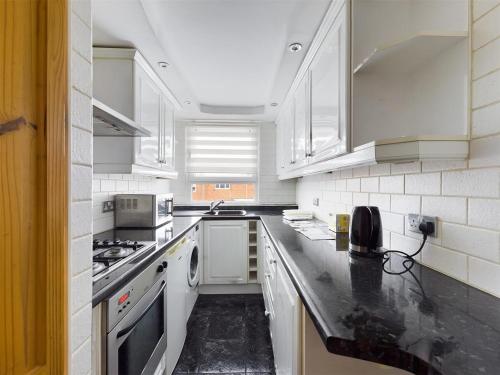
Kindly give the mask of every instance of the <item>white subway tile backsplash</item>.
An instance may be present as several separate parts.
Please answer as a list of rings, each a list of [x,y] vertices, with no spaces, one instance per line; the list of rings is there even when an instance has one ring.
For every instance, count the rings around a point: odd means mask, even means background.
[[[439,220],[464,224],[467,222],[467,202],[466,198],[460,197],[445,197],[423,196],[422,199],[422,215],[437,216]]]
[[[369,194],[367,193],[355,193],[357,192],[353,193],[353,204],[354,206],[358,206],[369,205]]]
[[[92,72],[91,63],[77,53],[71,50],[71,65],[70,63],[71,71],[71,81],[73,87],[87,96],[92,98]]]
[[[92,319],[92,309],[90,304],[89,304],[71,317],[71,325],[73,328],[71,332],[71,351],[74,351],[84,344],[87,340],[91,331]]]
[[[400,234],[404,234],[404,229],[405,219],[404,215],[396,214],[382,211],[381,216],[383,228],[392,232],[398,233]]]
[[[346,190],[348,191],[355,192],[359,192],[361,187],[361,182],[360,178],[355,178],[351,179],[348,179],[346,182]]]
[[[405,194],[428,195],[439,195],[441,192],[441,173],[424,173],[422,174],[417,174],[405,175]]]
[[[397,213],[407,215],[413,213],[420,214],[420,196],[406,195],[391,195],[391,211]]]
[[[91,0],[71,0],[71,10],[76,14],[84,21],[86,25],[91,26]]]
[[[73,50],[79,53],[83,57],[90,63],[92,60],[92,54],[91,31],[89,25],[85,24],[81,18],[74,13],[72,13],[71,18],[71,30],[72,46]]]
[[[88,201],[74,202],[71,205],[71,234],[72,238],[74,238],[90,234],[92,233],[92,201]]]
[[[497,21],[500,19],[500,7],[496,7],[491,11],[475,22],[472,35],[472,46],[474,50],[483,46],[500,35],[500,22]]]
[[[442,191],[443,195],[467,196],[484,197],[500,197],[500,169],[483,169],[447,172],[443,172],[442,177]]]
[[[500,132],[500,102],[472,111],[472,138],[481,137],[492,134]]]
[[[439,160],[435,161],[422,161],[422,172],[434,172],[448,170],[452,170],[463,169],[467,167],[467,162],[464,160],[444,160],[440,161]]]
[[[402,176],[392,176],[380,177],[380,192],[387,193],[404,193],[404,176],[400,175]]]
[[[421,262],[426,265],[450,276],[463,281],[467,281],[467,256],[444,248],[436,245],[431,244],[428,246],[424,247],[421,257]]]
[[[400,174],[415,173],[419,173],[421,170],[421,163],[419,162],[412,162],[408,163],[402,163],[392,164],[391,167],[391,174],[394,175]]]
[[[369,169],[370,175],[371,176],[376,176],[389,175],[390,173],[390,164],[386,163],[380,163],[382,164],[378,164],[370,166],[370,171]]]
[[[361,178],[361,191],[364,192],[378,192],[379,190],[379,177],[370,177],[368,178]]]
[[[70,256],[71,264],[71,274],[74,276],[83,272],[90,269],[92,265],[92,236],[90,235],[82,237],[72,240],[71,245],[71,252]]]
[[[91,302],[92,298],[92,270],[88,270],[72,278],[71,291],[71,312],[72,314],[84,307]]]
[[[344,179],[340,179],[342,180],[336,180],[335,183],[335,190],[338,191],[346,191],[346,180]]]
[[[353,201],[353,193],[351,192],[341,192],[340,202],[347,205],[351,205],[352,207]]]
[[[500,71],[496,71],[477,80],[472,83],[474,93],[473,100],[473,108],[476,108],[491,104],[500,101],[500,90],[498,89],[500,86]],[[497,23],[500,25],[500,22]]]
[[[500,0],[473,0],[472,4],[473,6],[473,19],[476,20],[492,9],[496,6],[500,4]]]
[[[352,169],[347,169],[339,171],[341,172],[341,176],[339,177],[344,178],[351,178],[353,177],[353,173]]]
[[[104,192],[112,192],[116,191],[116,180],[101,180],[101,191]]]
[[[72,89],[71,92],[71,122],[72,126],[75,126],[91,132],[93,131],[92,122],[92,109],[91,98],[83,94],[76,90]]]
[[[74,163],[92,166],[92,133],[73,127],[71,131],[71,161]]]
[[[89,337],[79,348],[72,353],[71,360],[71,375],[88,375],[91,370],[91,341]]]
[[[468,224],[474,226],[490,229],[496,230],[500,231],[500,200],[496,199],[478,199],[471,198],[469,201],[469,213]]]
[[[71,193],[72,201],[91,200],[92,198],[92,184],[88,182],[92,180],[92,169],[90,166],[72,165],[71,168],[71,187],[72,185]]]
[[[477,258],[471,257],[469,259],[469,269],[468,280],[470,284],[487,292],[495,295],[500,298],[500,266],[499,264],[486,261]]]
[[[121,181],[116,181],[116,191],[119,192],[128,192],[129,190],[129,181],[119,180]]]
[[[473,64],[473,79],[476,79],[489,73],[499,68],[500,68],[500,39],[497,39],[479,49],[474,51],[473,56],[474,63]]]
[[[371,193],[369,198],[370,206],[376,206],[380,209],[378,210],[386,211],[390,211],[390,196],[389,194],[385,194]]]
[[[408,237],[397,233],[391,232],[391,236],[390,249],[393,250],[401,251],[407,254],[412,254],[416,252],[419,248],[422,242],[416,239]],[[420,258],[420,253],[415,257],[418,261]],[[428,246],[430,245],[425,245]]]
[[[464,252],[470,255],[482,258],[499,263],[500,261],[500,232],[487,230],[460,225],[447,223],[443,223],[442,228],[442,245],[447,248]]]
[[[369,176],[369,167],[367,166],[363,166],[359,167],[353,168],[353,177],[365,177]]]
[[[478,167],[487,167],[500,166],[500,147],[497,146],[500,144],[500,135],[485,138],[477,139],[473,139],[470,143],[470,155],[469,166],[473,168]]]

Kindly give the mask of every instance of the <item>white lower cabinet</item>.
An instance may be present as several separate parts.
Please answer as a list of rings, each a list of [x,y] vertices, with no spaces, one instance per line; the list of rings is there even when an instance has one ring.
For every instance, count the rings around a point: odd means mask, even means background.
[[[293,285],[266,234],[263,235],[264,255],[262,265],[264,277],[262,284],[266,313],[270,320],[270,330],[274,354],[276,374],[281,375],[295,375],[301,373],[300,369],[301,347],[300,343],[301,337],[301,305],[299,297]]]
[[[204,284],[246,284],[248,281],[248,220],[214,220],[204,222]]]
[[[175,245],[168,251],[167,290],[167,332],[166,373],[169,375],[173,372],[181,353],[187,333],[186,320],[186,293],[187,283],[186,279],[187,263],[187,251],[186,247],[187,241],[185,237]]]

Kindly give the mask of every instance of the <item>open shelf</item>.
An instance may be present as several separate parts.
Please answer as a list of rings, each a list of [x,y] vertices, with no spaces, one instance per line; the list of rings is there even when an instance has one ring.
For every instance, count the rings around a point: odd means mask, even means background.
[[[258,278],[258,275],[256,270],[252,270],[249,272],[249,276],[248,278],[250,283],[254,283],[257,282]]]
[[[405,73],[413,71],[423,64],[451,46],[466,38],[468,34],[465,30],[455,32],[424,32],[390,43],[385,44],[375,48],[353,71],[354,74],[375,72],[380,73]]]

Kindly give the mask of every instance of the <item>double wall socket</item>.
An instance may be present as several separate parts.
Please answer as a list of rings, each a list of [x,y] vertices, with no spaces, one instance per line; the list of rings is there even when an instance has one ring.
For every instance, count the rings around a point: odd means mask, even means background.
[[[104,201],[103,203],[102,212],[105,213],[114,211],[114,201]]]
[[[430,222],[434,224],[434,232],[429,236],[433,237],[437,237],[437,217],[425,216],[420,215],[416,214],[409,214],[408,217],[407,229],[412,232],[419,233],[421,233],[419,226],[421,223],[425,223]]]

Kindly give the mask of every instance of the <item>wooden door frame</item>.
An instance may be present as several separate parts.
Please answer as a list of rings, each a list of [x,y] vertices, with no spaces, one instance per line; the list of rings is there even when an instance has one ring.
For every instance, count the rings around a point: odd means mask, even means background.
[[[68,311],[69,187],[69,164],[68,75],[68,23],[68,0],[0,0],[0,88],[0,215],[0,269],[3,273],[0,282],[3,304],[0,309],[0,374],[50,374],[59,375],[68,373]]]

